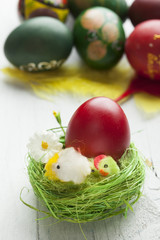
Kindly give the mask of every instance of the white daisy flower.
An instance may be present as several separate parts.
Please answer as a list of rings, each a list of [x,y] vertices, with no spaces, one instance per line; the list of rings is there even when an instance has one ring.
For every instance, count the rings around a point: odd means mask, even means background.
[[[63,145],[59,142],[59,137],[54,133],[50,131],[41,131],[43,132],[38,132],[33,135],[29,140],[29,142],[27,145],[28,151],[31,157],[37,161],[40,161],[44,163],[47,163],[48,161],[53,155],[61,150],[62,150]]]

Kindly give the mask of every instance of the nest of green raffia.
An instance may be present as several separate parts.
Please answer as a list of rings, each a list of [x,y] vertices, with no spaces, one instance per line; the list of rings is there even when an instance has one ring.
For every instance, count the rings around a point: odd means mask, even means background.
[[[44,168],[44,164],[40,163],[29,157],[28,173],[31,184],[36,195],[41,201],[43,205],[45,204],[48,210],[46,213],[48,217],[53,217],[59,220],[77,223],[90,222],[105,219],[120,214],[126,214],[129,208],[133,211],[132,206],[135,202],[137,202],[141,195],[141,190],[145,176],[145,168],[143,159],[133,144],[131,144],[122,157],[119,162],[120,169],[120,173],[107,178],[94,176],[94,174],[92,174],[86,178],[85,182],[81,184],[66,183],[58,181],[52,181],[44,176],[45,171]],[[35,209],[39,212],[41,210]]]

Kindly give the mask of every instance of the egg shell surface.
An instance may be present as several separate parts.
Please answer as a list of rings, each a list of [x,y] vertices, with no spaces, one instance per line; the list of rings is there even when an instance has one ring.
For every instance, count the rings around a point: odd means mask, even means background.
[[[135,26],[140,23],[147,20],[152,19],[160,19],[160,1],[158,0],[135,0],[132,4],[130,8],[129,9],[129,17],[133,25]]]
[[[127,4],[125,0],[90,0],[68,0],[68,5],[71,12],[74,17],[77,17],[82,11],[95,6],[99,6],[104,7],[110,9],[119,15],[122,20],[124,21],[126,18],[128,14],[128,8]]]
[[[89,158],[96,157],[102,154],[108,156],[112,156],[116,160],[118,160],[129,146],[130,144],[130,130],[128,121],[126,116],[121,107],[117,103],[110,99],[105,97],[95,97],[84,102],[74,113],[69,122],[66,133],[66,147],[73,147],[80,150],[83,155]]]
[[[18,5],[18,9],[20,16],[24,19],[26,19],[39,16],[47,16],[59,19],[60,20],[63,22],[65,21],[68,15],[69,11],[67,7],[66,0],[56,0],[52,1],[38,0],[19,0]]]
[[[37,17],[25,21],[19,26],[11,32],[5,42],[4,49],[5,54],[8,60],[14,65],[19,68],[23,70],[32,71],[38,71],[49,70],[57,68],[67,59],[70,54],[72,47],[73,43],[72,34],[64,24],[58,20],[50,17]]]
[[[73,34],[74,36],[74,42],[76,47],[79,54],[85,62],[91,67],[99,69],[109,69],[116,65],[122,56],[124,51],[125,35],[122,23],[120,19],[117,14],[110,10],[103,7],[93,7],[82,12],[75,22]]]
[[[160,80],[160,20],[148,20],[137,25],[129,37],[126,42],[125,49],[126,54],[129,61],[131,65],[135,70],[138,74],[153,80]]]

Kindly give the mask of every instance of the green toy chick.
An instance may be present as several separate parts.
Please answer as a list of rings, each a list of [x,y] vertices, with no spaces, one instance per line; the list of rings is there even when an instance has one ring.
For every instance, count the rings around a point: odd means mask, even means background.
[[[107,177],[111,176],[115,174],[118,174],[120,171],[120,169],[116,161],[110,156],[102,155],[100,155],[94,158],[94,165],[97,170],[98,170],[101,175]]]

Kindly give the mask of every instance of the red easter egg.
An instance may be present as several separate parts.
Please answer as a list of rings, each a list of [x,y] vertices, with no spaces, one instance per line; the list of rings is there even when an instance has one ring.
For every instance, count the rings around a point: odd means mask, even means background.
[[[108,156],[112,156],[116,160],[118,160],[129,146],[130,144],[130,131],[128,121],[125,114],[120,106],[114,101],[108,98],[104,97],[95,97],[85,102],[76,110],[71,119],[68,126],[66,133],[66,147],[73,147],[79,149],[82,154],[87,157],[95,157],[99,155],[104,154]]]
[[[139,74],[145,77],[155,80],[160,80],[160,20],[148,20],[137,25],[134,30],[131,34],[126,41],[125,50],[128,59],[131,65],[136,71]]]
[[[151,19],[160,19],[160,1],[158,0],[135,0],[132,4],[130,8],[129,9],[129,17],[131,21],[134,26],[144,21]]]

